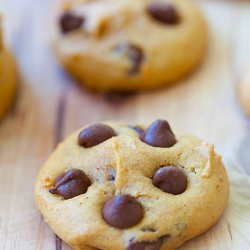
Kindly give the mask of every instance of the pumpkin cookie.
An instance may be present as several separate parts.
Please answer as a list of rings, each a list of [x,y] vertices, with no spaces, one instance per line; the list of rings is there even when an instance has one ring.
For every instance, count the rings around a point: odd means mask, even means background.
[[[64,1],[61,7],[56,30],[55,49],[60,61],[69,72],[87,87],[92,90],[104,92],[111,91],[126,91],[149,90],[174,82],[193,70],[202,61],[207,43],[207,28],[202,15],[196,5],[191,0],[146,0],[142,1],[126,0],[88,0],[74,1]]]
[[[47,222],[54,232],[74,249],[83,250],[162,250],[175,249],[186,241],[204,232],[214,224],[222,214],[227,204],[229,188],[227,175],[221,161],[221,157],[216,154],[212,145],[208,144],[185,132],[172,131],[167,121],[157,120],[148,127],[142,126],[134,126],[113,122],[101,123],[92,125],[75,132],[60,144],[42,168],[37,180],[35,193],[37,205]]]
[[[2,35],[2,24],[0,19],[0,119],[3,117],[13,101],[16,92],[17,84],[17,78],[16,67],[14,59],[12,55],[8,49],[4,46]]]

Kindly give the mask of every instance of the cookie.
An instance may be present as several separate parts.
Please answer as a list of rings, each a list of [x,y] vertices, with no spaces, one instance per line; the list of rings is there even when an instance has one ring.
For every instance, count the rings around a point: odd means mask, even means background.
[[[17,78],[15,61],[12,55],[8,49],[4,46],[2,35],[2,24],[0,19],[0,119],[4,116],[6,112],[9,108],[13,101],[16,92],[17,82]]]
[[[99,1],[93,0],[65,1],[61,4],[56,25],[56,32],[54,47],[60,61],[65,68],[69,72],[89,89],[96,91],[106,92],[111,91],[126,92],[141,90],[151,90],[174,82],[190,72],[200,63],[203,58],[207,43],[207,28],[203,17],[200,11],[191,0],[146,0],[142,1],[126,0],[105,0]]]
[[[248,116],[250,116],[250,66],[249,68],[244,74],[240,82],[237,86],[237,92],[239,101],[243,109]]]
[[[108,122],[91,125],[73,133],[59,145],[43,166],[37,179],[35,193],[37,206],[54,232],[74,249],[81,250],[92,250],[96,249],[107,250],[162,250],[173,249],[210,228],[221,216],[227,204],[229,188],[227,175],[220,158],[214,151],[214,147],[185,132],[172,131],[167,121],[157,120],[147,128],[143,126],[131,126],[127,124],[112,122]]]

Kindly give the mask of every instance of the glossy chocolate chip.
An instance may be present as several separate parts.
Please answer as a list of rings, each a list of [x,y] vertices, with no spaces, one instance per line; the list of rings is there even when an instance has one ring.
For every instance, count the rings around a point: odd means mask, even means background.
[[[176,195],[183,193],[186,190],[187,186],[187,178],[184,172],[177,167],[169,166],[165,166],[156,171],[153,177],[153,185],[165,192],[170,193]]]
[[[102,214],[105,221],[111,226],[116,228],[125,229],[133,226],[140,222],[143,216],[143,209],[140,203],[138,203],[136,199],[129,195],[119,195],[112,198],[108,201],[105,204],[103,208]]]
[[[126,249],[127,250],[160,250],[161,244],[161,239],[156,240],[158,241],[150,242],[143,242],[133,243],[129,245]]]
[[[139,46],[131,44],[122,44],[117,47],[116,50],[117,51],[124,54],[128,57],[131,62],[132,66],[128,73],[132,75],[137,73],[140,71],[141,65],[144,59],[144,53],[142,49]]]
[[[177,24],[180,20],[180,18],[178,12],[177,12],[175,7],[170,4],[166,3],[154,2],[153,3],[149,5],[147,10],[150,15],[156,20],[162,23],[167,24]]]
[[[61,32],[65,34],[72,31],[77,29],[81,27],[84,22],[84,18],[76,15],[69,12],[65,12],[60,18],[59,23],[61,30]]]
[[[156,120],[156,121],[152,123],[142,135],[141,138],[142,141],[151,146],[156,147],[161,147],[163,148],[168,147],[172,147],[176,142],[175,136],[172,131],[168,122],[164,120]]]
[[[82,146],[87,148],[95,146],[111,138],[112,137],[116,136],[116,134],[115,132],[110,126],[102,124],[95,124],[89,127],[88,127],[81,131],[78,137],[78,144]]]
[[[128,126],[137,132],[141,137],[144,132],[144,130],[138,126]]]
[[[49,192],[53,194],[57,194],[61,196],[65,199],[69,199],[82,194],[86,193],[88,188],[91,184],[91,182],[83,171],[78,169],[73,169],[61,175],[56,179],[55,183],[55,187],[50,189]]]

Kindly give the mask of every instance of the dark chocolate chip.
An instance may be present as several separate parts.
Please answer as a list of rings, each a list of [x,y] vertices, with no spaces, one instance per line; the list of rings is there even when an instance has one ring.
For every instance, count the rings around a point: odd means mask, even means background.
[[[186,190],[187,186],[187,178],[184,172],[177,167],[169,166],[165,166],[156,171],[153,177],[153,184],[160,189],[165,192],[170,193],[176,195],[183,193]]]
[[[126,249],[127,250],[160,250],[161,244],[161,239],[156,240],[158,241],[150,242],[139,242],[130,244]]]
[[[116,134],[115,132],[110,126],[102,124],[95,124],[89,127],[88,127],[81,131],[78,137],[78,144],[82,146],[87,148],[92,147],[101,143],[111,138],[112,137],[116,136]]]
[[[177,12],[175,7],[170,4],[166,3],[155,2],[151,4],[150,4],[147,9],[148,13],[156,20],[162,23],[169,24],[177,24],[180,20],[180,18]]]
[[[132,64],[132,66],[128,73],[132,75],[137,73],[140,71],[141,65],[144,59],[144,55],[143,51],[139,46],[131,44],[122,44],[117,47],[116,50],[117,51],[126,55],[130,60]]]
[[[144,55],[142,49],[139,47],[134,45],[130,45],[128,50],[129,56],[132,62],[133,66],[130,71],[129,73],[131,74],[135,74],[139,72],[140,70],[141,64],[144,58]]]
[[[138,126],[128,126],[137,132],[141,137],[144,132],[144,130]]]
[[[63,14],[62,15],[60,18],[59,23],[61,30],[61,32],[65,34],[72,31],[77,29],[81,27],[84,22],[84,18],[76,15],[69,12],[67,12]]]
[[[61,175],[56,179],[55,183],[55,187],[50,189],[49,192],[53,194],[57,194],[61,196],[65,199],[69,199],[82,194],[86,193],[88,188],[91,184],[91,182],[83,171],[78,169],[73,169]]]
[[[168,122],[164,120],[157,120],[151,124],[143,134],[141,137],[141,140],[147,144],[154,147],[172,147],[176,142],[175,136],[172,131]]]
[[[140,203],[138,203],[136,199],[133,197],[129,195],[119,195],[112,198],[108,201],[105,204],[103,208],[102,214],[105,221],[110,225],[117,228],[124,229],[131,227],[139,223],[143,216],[143,209]]]

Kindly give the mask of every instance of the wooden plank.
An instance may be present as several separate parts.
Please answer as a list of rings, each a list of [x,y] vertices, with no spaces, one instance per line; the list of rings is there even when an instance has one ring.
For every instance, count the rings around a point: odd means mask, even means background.
[[[50,54],[48,51],[48,41],[41,34],[46,33],[46,26],[42,19],[46,17],[46,12],[39,12],[40,8],[45,7],[45,2],[33,3],[29,1],[11,1],[13,3],[7,2],[6,14],[6,25],[9,29],[9,34],[12,46],[18,58],[20,69],[20,76],[21,80],[19,88],[18,98],[15,106],[7,119],[1,124],[0,137],[0,174],[2,187],[0,197],[1,202],[0,209],[0,216],[1,220],[0,229],[0,249],[53,249],[55,245],[55,236],[44,223],[42,218],[36,209],[34,203],[33,192],[35,180],[41,165],[45,159],[49,154],[58,140],[58,136],[55,132],[58,125],[58,112],[61,95],[61,87],[60,78],[57,73],[55,64],[50,62]]]
[[[70,250],[67,246],[59,241],[44,222],[34,205],[33,190],[35,179],[40,167],[58,141],[76,128],[98,120],[128,120],[142,122],[149,122],[159,117],[168,119],[173,127],[177,127],[194,133],[211,143],[215,143],[216,147],[220,153],[224,153],[226,146],[243,134],[248,126],[248,122],[241,113],[235,98],[234,88],[243,66],[250,58],[249,42],[250,38],[250,4],[246,2],[209,0],[198,1],[205,13],[210,26],[211,42],[206,60],[193,75],[183,81],[178,85],[150,93],[142,93],[122,99],[91,94],[84,90],[80,91],[79,87],[59,69],[50,47],[50,39],[48,29],[52,22],[53,6],[57,1],[45,0],[41,1],[17,0],[0,1],[0,7],[4,12],[8,29],[8,39],[16,54],[20,66],[21,80],[18,98],[16,104],[5,121],[0,124],[0,177],[1,181],[0,204],[0,249],[42,249],[57,249]],[[228,220],[229,208],[222,219],[208,232],[184,245],[181,249],[248,249],[249,241],[239,228],[233,228]]]

